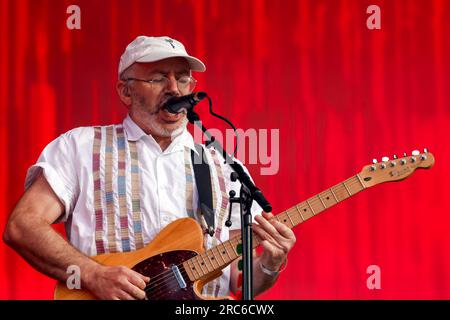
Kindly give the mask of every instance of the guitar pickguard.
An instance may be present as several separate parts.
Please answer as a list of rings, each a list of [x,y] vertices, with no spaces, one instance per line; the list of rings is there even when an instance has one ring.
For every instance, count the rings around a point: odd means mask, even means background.
[[[133,270],[151,278],[150,281],[147,285],[146,291],[148,300],[195,300],[200,298],[195,294],[193,286],[195,284],[189,278],[182,264],[185,261],[198,254],[196,252],[187,250],[175,250],[156,255],[142,261],[133,267],[132,268]],[[181,275],[182,279],[176,278]],[[181,288],[185,285],[185,288]]]

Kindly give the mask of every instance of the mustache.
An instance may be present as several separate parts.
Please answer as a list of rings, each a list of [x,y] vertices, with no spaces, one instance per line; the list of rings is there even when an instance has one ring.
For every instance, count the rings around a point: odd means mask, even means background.
[[[166,103],[170,98],[174,97],[178,97],[180,95],[166,94],[162,99],[160,103],[156,106],[156,110],[155,111],[150,113],[151,115],[155,115],[159,113],[164,107]],[[181,109],[179,113],[187,114],[187,110],[185,109]]]

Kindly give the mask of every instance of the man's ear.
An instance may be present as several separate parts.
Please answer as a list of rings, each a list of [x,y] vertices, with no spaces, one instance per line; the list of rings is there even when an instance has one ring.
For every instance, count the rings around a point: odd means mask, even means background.
[[[116,84],[116,90],[122,102],[123,103],[128,107],[131,105],[132,101],[130,91],[127,82],[123,80],[118,80]]]

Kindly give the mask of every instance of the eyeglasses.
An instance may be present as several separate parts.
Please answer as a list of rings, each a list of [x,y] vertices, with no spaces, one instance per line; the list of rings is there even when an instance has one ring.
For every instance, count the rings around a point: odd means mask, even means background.
[[[124,79],[126,82],[131,80],[145,82],[150,84],[153,88],[162,89],[167,87],[171,80],[167,77],[162,75],[160,76],[156,76],[152,79],[148,80],[133,78],[132,77]],[[189,93],[193,91],[196,85],[197,80],[191,76],[182,76],[176,80],[179,91],[183,93],[189,92]]]

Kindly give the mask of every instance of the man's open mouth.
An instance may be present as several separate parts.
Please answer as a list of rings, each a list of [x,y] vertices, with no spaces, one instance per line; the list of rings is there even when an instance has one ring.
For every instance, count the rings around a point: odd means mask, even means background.
[[[160,116],[163,121],[167,123],[175,123],[179,121],[184,115],[184,113],[180,113],[176,114],[171,113],[164,109],[161,109],[159,113]]]

